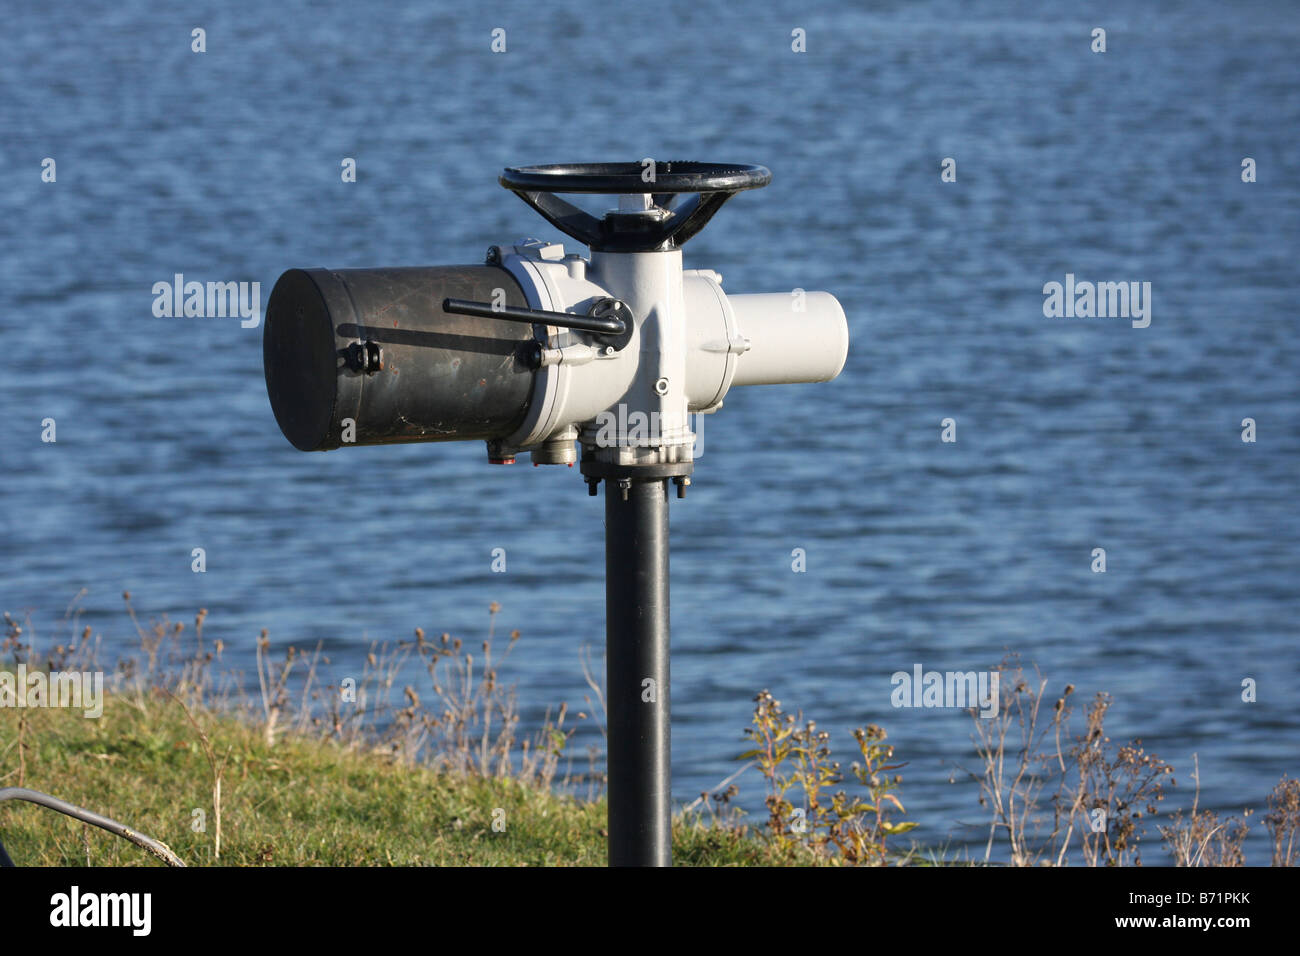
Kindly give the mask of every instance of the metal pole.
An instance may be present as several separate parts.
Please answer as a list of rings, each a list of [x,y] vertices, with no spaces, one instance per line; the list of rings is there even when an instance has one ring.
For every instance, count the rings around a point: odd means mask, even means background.
[[[606,479],[607,676],[609,865],[614,866],[671,866],[669,654],[669,548],[667,480]]]

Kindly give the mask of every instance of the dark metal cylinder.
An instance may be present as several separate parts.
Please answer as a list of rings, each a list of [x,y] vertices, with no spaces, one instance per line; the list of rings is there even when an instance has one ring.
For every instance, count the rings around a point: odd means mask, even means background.
[[[667,483],[665,479],[633,480],[623,489],[618,479],[606,480],[606,585],[607,591],[606,704],[608,724],[608,800],[609,862],[611,866],[671,866],[671,804],[669,660],[669,545]]]
[[[502,438],[512,433],[522,421],[532,395],[534,372],[528,361],[534,333],[529,324],[443,312],[442,303],[448,296],[521,307],[529,303],[511,273],[495,265],[335,270],[289,270],[278,279],[268,302],[264,340],[264,369],[271,406],[283,433],[295,447],[305,451],[333,449],[341,445]]]

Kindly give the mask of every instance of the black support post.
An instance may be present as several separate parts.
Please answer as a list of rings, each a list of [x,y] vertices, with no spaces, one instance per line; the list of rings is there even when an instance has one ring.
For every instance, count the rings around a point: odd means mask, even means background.
[[[669,548],[667,479],[606,479],[606,573],[607,591],[606,704],[608,724],[609,865],[613,866],[671,866],[669,651]]]

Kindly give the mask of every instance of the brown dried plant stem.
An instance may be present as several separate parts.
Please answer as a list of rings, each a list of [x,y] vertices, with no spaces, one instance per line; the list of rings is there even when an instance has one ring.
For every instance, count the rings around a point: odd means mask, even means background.
[[[195,718],[189,707],[177,696],[164,688],[164,692],[180,706],[199,737],[201,746],[210,766],[213,778],[212,791],[214,822],[214,860],[220,860],[222,826],[222,784],[225,768],[230,755],[230,750],[218,761],[211,739]]]

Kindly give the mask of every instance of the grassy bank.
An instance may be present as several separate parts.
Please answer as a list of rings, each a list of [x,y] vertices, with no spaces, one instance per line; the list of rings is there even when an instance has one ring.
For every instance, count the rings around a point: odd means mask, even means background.
[[[0,650],[0,787],[23,787],[51,794],[161,840],[190,865],[604,865],[606,849],[603,754],[595,743],[578,753],[579,725],[604,733],[605,689],[588,654],[579,659],[590,692],[579,709],[560,703],[526,731],[502,671],[521,635],[496,634],[499,605],[491,604],[485,637],[470,639],[415,630],[412,638],[349,653],[350,676],[320,652],[286,647],[274,656],[265,630],[255,641],[256,684],[227,668],[224,638],[205,633],[207,613],[200,609],[191,628],[164,618],[141,624],[125,593],[127,615],[139,648],[106,664],[98,658],[102,640],[70,612],[38,640],[31,622],[5,614]],[[764,690],[756,695],[752,722],[736,741],[740,767],[674,817],[674,860],[687,865],[905,865],[950,864],[1127,866],[1149,861],[1189,866],[1243,866],[1247,833],[1263,823],[1273,866],[1300,863],[1300,780],[1287,776],[1236,814],[1199,806],[1199,768],[1193,759],[1191,792],[1176,793],[1173,766],[1134,740],[1112,739],[1106,723],[1112,699],[1102,692],[1076,705],[1073,684],[1048,694],[1048,680],[1010,657],[988,672],[993,697],[970,709],[971,747],[957,772],[980,807],[982,852],[926,851],[947,829],[910,818],[903,804],[905,761],[884,729],[871,723],[832,745],[830,734]],[[0,837],[18,865],[130,865],[156,862],[143,849],[50,810],[12,801],[0,803]],[[52,673],[102,672],[109,687],[100,718],[87,720],[80,707],[16,706],[5,698],[6,667]],[[737,806],[740,784],[763,795],[763,810],[746,816]],[[1070,725],[1075,709],[1082,710],[1083,727]]]
[[[214,773],[198,730],[178,701],[158,691],[108,695],[101,719],[85,719],[78,710],[45,708],[22,711],[23,784],[117,819],[166,843],[189,865],[601,865],[605,864],[605,801],[583,802],[510,777],[482,778],[401,765],[390,757],[307,736],[284,735],[269,747],[262,731],[231,715],[199,710],[192,714],[223,766],[220,859],[215,859]],[[9,800],[0,805],[0,837],[17,865],[160,865],[148,853],[122,839],[41,807]],[[776,849],[732,829],[679,820],[674,827],[675,861],[682,865],[763,865],[801,861],[783,858]],[[5,713],[6,768],[16,767],[16,712]]]

